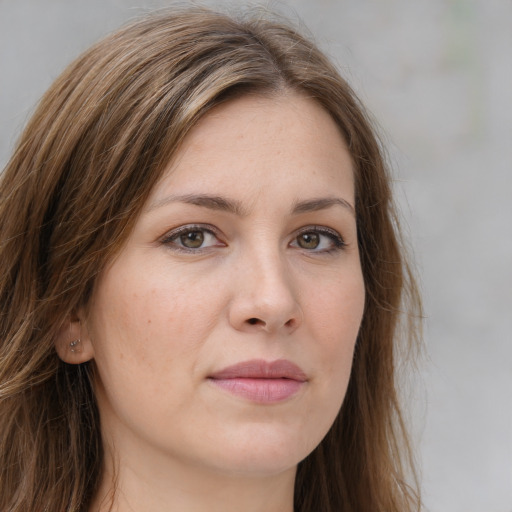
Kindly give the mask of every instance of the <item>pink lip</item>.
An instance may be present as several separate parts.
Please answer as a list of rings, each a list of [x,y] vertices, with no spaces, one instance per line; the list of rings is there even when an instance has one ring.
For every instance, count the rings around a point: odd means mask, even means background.
[[[270,403],[283,401],[297,393],[307,381],[305,373],[295,364],[286,360],[278,360],[271,362],[260,360],[250,360],[227,367],[209,376],[209,380],[216,385],[233,394],[258,403]]]

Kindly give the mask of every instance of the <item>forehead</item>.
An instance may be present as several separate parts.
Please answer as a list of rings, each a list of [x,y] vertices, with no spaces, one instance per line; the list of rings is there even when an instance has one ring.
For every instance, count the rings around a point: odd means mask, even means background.
[[[316,101],[301,95],[292,93],[273,97],[263,96],[246,96],[232,100],[216,107],[201,119],[189,133],[152,194],[152,201],[158,201],[171,192],[178,190],[180,194],[196,193],[199,186],[204,193],[216,193],[220,190],[253,196],[257,194],[270,193],[270,189],[305,194],[312,196],[325,195],[331,190],[342,191],[348,201],[353,202],[353,170],[351,158],[339,128],[328,113]]]

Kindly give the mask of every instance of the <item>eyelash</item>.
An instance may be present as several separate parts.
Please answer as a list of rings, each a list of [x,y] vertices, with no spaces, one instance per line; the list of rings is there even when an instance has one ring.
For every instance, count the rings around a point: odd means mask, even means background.
[[[347,245],[342,236],[336,231],[332,229],[326,227],[320,226],[307,226],[299,231],[294,238],[295,242],[298,238],[298,237],[303,235],[312,233],[322,235],[328,237],[334,246],[328,249],[318,250],[314,249],[308,252],[314,252],[322,254],[330,254],[344,249]]]
[[[309,253],[328,254],[342,250],[346,247],[346,243],[342,237],[337,231],[321,226],[308,226],[298,231],[290,245],[291,245]],[[206,233],[219,239],[219,233],[212,226],[198,225],[184,225],[170,232],[161,239],[161,243],[168,246],[174,251],[191,254],[197,254],[207,250],[212,246],[193,248],[188,248],[175,242],[182,236],[188,233],[199,232]],[[333,246],[327,249],[316,250],[316,248],[310,250],[300,247],[297,242],[298,238],[307,234],[316,234],[328,237],[332,243]],[[222,241],[220,246],[226,246]]]
[[[168,246],[178,252],[182,252],[192,254],[197,254],[206,250],[211,247],[188,248],[177,244],[175,241],[188,233],[199,232],[206,233],[213,236],[218,239],[220,234],[211,226],[199,225],[185,225],[173,230],[162,238],[161,243]]]

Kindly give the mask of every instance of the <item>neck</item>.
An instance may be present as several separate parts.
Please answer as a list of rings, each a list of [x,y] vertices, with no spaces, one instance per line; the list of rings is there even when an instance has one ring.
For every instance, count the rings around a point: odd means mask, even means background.
[[[113,457],[107,456],[101,484],[89,512],[165,512],[178,510],[182,512],[240,512],[293,512],[293,502],[294,484],[296,468],[289,469],[279,473],[270,475],[253,475],[223,472],[181,463],[174,460],[148,462],[148,458],[136,459],[134,464],[125,459],[118,459],[114,465]]]

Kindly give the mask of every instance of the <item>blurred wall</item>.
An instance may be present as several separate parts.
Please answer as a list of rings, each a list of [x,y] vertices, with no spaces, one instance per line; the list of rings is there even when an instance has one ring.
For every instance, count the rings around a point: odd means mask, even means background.
[[[380,123],[397,176],[396,187],[422,278],[427,316],[426,331],[427,356],[420,368],[420,377],[410,409],[423,466],[422,476],[425,507],[432,512],[512,512],[512,501],[512,49],[512,0],[287,0],[269,6],[302,19],[335,61]],[[71,59],[102,35],[145,10],[170,4],[164,1],[135,0],[0,0],[0,167],[5,166],[15,140],[41,94]]]

